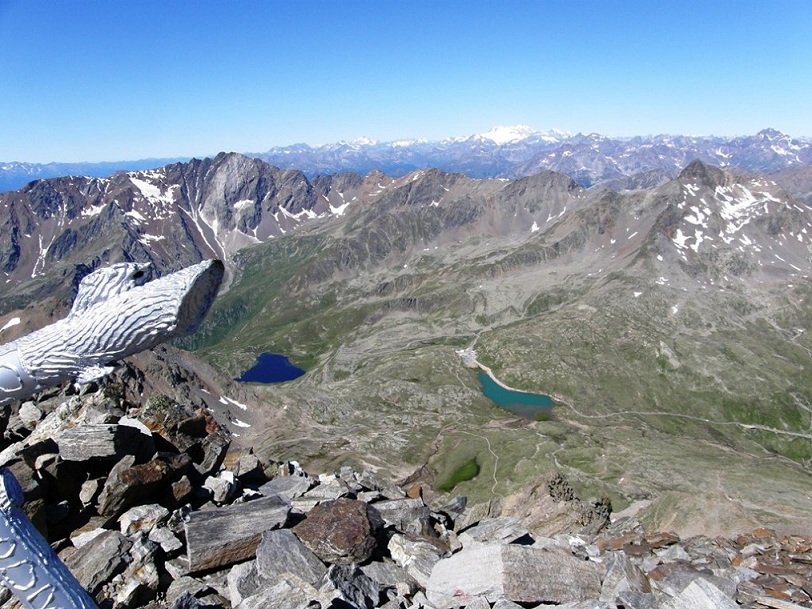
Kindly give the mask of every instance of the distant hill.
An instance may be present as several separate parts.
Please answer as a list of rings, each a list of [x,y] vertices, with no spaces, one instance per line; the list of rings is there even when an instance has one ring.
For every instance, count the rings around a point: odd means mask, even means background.
[[[19,189],[31,181],[35,180],[66,176],[106,177],[118,171],[134,171],[155,168],[175,162],[186,161],[188,157],[145,159],[132,161],[85,163],[52,163],[42,164],[22,162],[0,162],[0,192]]]

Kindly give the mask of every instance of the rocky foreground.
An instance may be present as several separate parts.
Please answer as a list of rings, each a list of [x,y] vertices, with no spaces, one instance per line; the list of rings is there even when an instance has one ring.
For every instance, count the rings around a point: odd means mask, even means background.
[[[478,517],[461,495],[441,504],[426,503],[420,486],[398,485],[372,472],[344,469],[313,476],[294,463],[265,463],[251,453],[231,452],[228,432],[209,413],[156,394],[143,405],[132,405],[112,383],[102,390],[72,396],[56,392],[10,407],[3,413],[4,441],[0,464],[14,472],[25,492],[25,511],[101,607],[190,609],[198,607],[304,609],[335,607],[414,609],[543,607],[652,609],[749,607],[812,608],[812,540],[761,529],[734,539],[680,538],[666,531],[646,531],[632,516],[612,515],[608,501],[582,502],[560,474],[542,483],[555,516],[543,529],[509,516]],[[20,605],[5,589],[2,609]]]

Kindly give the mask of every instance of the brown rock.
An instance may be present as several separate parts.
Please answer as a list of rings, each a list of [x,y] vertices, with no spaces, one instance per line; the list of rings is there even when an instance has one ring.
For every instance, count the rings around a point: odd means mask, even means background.
[[[415,484],[408,488],[406,492],[407,497],[415,499],[416,498],[421,498],[422,500],[423,494],[423,490],[421,485]]]
[[[145,499],[161,488],[167,487],[176,479],[181,476],[190,463],[190,457],[185,454],[170,454],[162,453],[150,462],[139,465],[134,465],[135,460],[134,456],[126,456],[113,467],[106,481],[99,499],[98,513],[105,516],[114,516],[119,514],[136,503]]]
[[[595,544],[600,550],[604,551],[609,550],[614,551],[619,550],[627,546],[641,543],[641,538],[640,534],[634,531],[630,531],[617,536],[601,538],[596,541]]]
[[[644,541],[653,549],[661,548],[678,543],[680,539],[677,535],[667,532],[648,532],[644,534]]]
[[[309,512],[306,519],[294,527],[293,531],[305,546],[325,562],[345,565],[362,562],[371,556],[377,545],[376,535],[382,524],[382,520],[375,508],[361,501],[344,498],[340,498],[317,505]]]

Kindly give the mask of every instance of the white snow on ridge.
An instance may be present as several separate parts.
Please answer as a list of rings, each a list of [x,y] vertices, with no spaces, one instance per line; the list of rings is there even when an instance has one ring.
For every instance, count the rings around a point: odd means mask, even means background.
[[[165,240],[165,236],[161,235],[155,236],[157,235],[144,234],[139,237],[139,241],[145,245],[149,245],[153,242]]]
[[[15,317],[7,321],[5,325],[1,328],[0,327],[0,332],[17,325],[21,323],[21,321],[19,317]]]
[[[531,232],[536,232],[540,229],[536,221],[534,221],[531,227]]]
[[[129,178],[131,182],[140,192],[143,197],[149,201],[154,203],[169,204],[173,203],[174,199],[171,193],[173,188],[177,188],[176,184],[168,189],[166,193],[162,193],[160,187],[130,175]]]
[[[687,246],[687,242],[688,236],[684,234],[680,228],[678,228],[674,236],[673,241],[678,248],[683,249]]]
[[[343,215],[345,211],[350,204],[350,202],[346,202],[336,207],[332,206],[332,204],[329,205],[330,209],[330,212],[334,215],[339,217]]]
[[[499,145],[507,144],[507,143],[519,141],[540,133],[525,125],[516,125],[514,126],[495,126],[486,133],[480,134],[480,138],[484,139],[488,139]]]
[[[243,410],[247,410],[248,406],[233,399],[224,396],[219,399],[220,402],[225,405],[230,405],[228,404],[234,405]]]
[[[102,213],[106,207],[106,205],[100,205],[96,206],[91,206],[82,210],[81,215],[82,218],[89,218],[94,217]]]
[[[133,218],[137,223],[146,222],[146,218],[136,210],[132,210],[124,213],[124,215]]]

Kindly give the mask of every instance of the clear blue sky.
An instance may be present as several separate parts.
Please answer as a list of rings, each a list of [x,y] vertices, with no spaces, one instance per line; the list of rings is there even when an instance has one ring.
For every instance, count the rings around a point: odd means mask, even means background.
[[[256,152],[299,142],[320,144],[364,136],[383,141],[416,137],[435,139],[481,133],[496,125],[524,124],[543,130],[553,128],[618,136],[660,133],[741,135],[770,126],[795,136],[812,136],[812,0],[610,1],[547,0],[363,2],[329,0],[277,2],[253,0],[0,0],[0,161],[113,161],[152,157],[203,156],[222,151]]]

